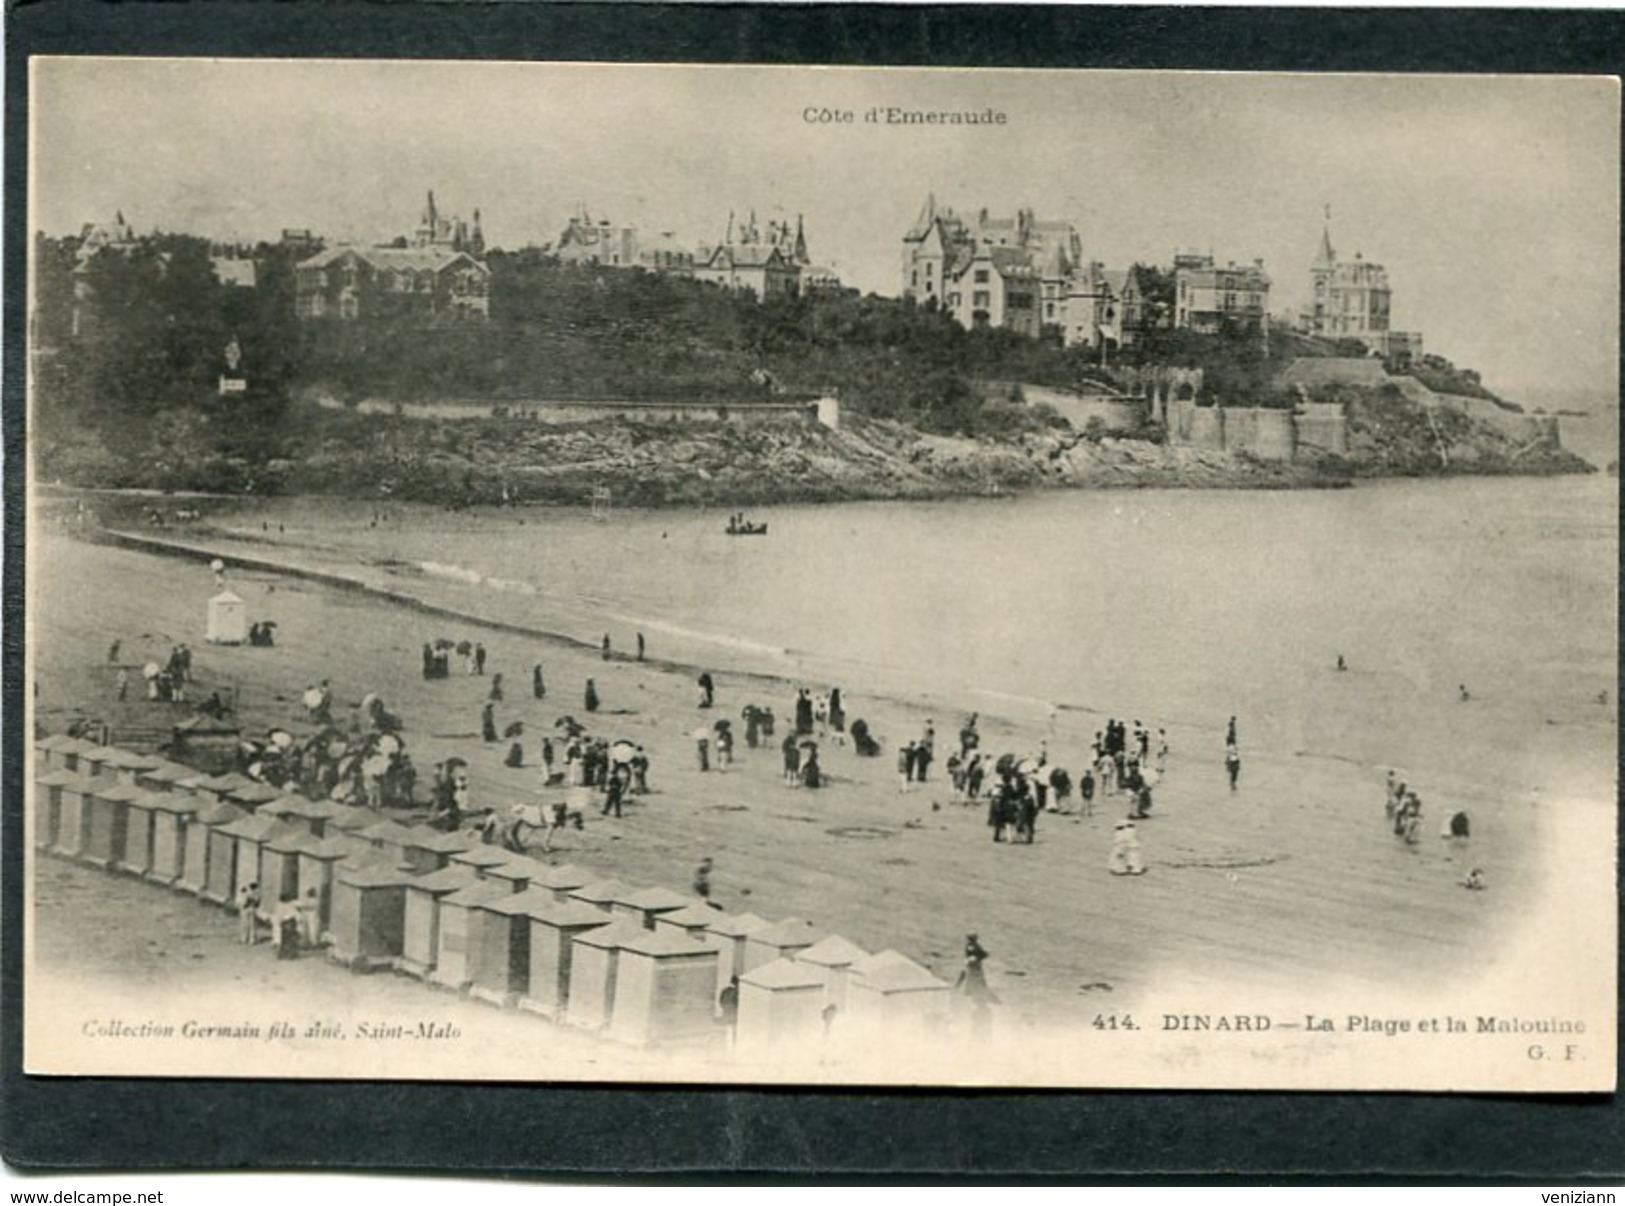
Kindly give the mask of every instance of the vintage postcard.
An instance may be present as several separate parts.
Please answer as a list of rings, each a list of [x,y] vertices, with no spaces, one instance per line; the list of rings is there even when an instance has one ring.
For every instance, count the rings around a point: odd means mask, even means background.
[[[26,1071],[57,1075],[1608,1093],[1616,1074],[1619,89],[1613,78],[765,68],[520,63],[37,58],[30,63]]]

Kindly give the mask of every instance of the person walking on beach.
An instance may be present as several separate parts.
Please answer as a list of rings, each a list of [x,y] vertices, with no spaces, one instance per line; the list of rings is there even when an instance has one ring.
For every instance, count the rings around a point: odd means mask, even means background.
[[[697,746],[698,767],[701,772],[706,772],[710,770],[709,761],[710,733],[708,729],[703,726],[694,731],[693,735],[696,740]]]
[[[494,702],[499,702],[503,700],[503,676],[500,672],[493,675],[491,681],[488,698]]]
[[[636,635],[636,660],[641,663],[645,660],[645,639],[640,630]]]
[[[915,762],[915,745],[911,740],[899,749],[897,765],[899,780],[899,794],[910,792],[914,774]]]
[[[474,674],[484,676],[487,654],[484,645],[476,643],[473,650]]]
[[[732,762],[733,740],[730,722],[725,719],[718,721],[715,727],[714,743],[715,747],[717,768],[719,772],[726,771]]]
[[[499,736],[494,715],[494,704],[488,700],[482,707],[481,716],[482,739],[487,743],[494,743],[499,740]]]
[[[702,672],[697,681],[700,693],[699,708],[708,709],[712,707],[714,702],[714,680],[709,672]]]
[[[934,722],[928,720],[921,738],[916,747],[916,763],[917,767],[916,778],[918,782],[923,783],[927,781],[928,769],[934,757]]]
[[[600,705],[600,699],[593,679],[589,678],[586,682],[584,693],[584,709],[590,713],[595,713]]]
[[[533,666],[532,683],[533,698],[540,699],[545,697],[546,692],[542,665],[538,663]]]
[[[611,640],[610,636],[607,632],[602,639],[601,652],[602,660],[607,661],[611,660]]]
[[[111,644],[108,650],[107,657],[107,662],[110,664],[117,663],[121,648],[121,640],[115,639]]]
[[[1241,761],[1238,747],[1232,743],[1227,746],[1225,757],[1225,766],[1228,776],[1230,789],[1233,793],[1237,788],[1239,774],[1241,767]]]
[[[129,675],[127,670],[121,667],[118,672],[116,679],[117,701],[121,703],[126,701],[129,687]]]
[[[807,688],[799,688],[794,711],[794,725],[796,736],[810,736],[814,729],[814,716],[813,703]]]
[[[1237,721],[1236,717],[1232,715],[1229,719],[1227,727],[1226,740],[1226,745],[1230,747],[1238,746]]]
[[[1169,753],[1169,747],[1164,728],[1158,728],[1158,743],[1155,758],[1155,767],[1159,776],[1166,773],[1166,766]]]

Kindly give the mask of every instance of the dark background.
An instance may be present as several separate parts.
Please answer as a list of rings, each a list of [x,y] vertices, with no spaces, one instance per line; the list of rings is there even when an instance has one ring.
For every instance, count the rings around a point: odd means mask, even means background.
[[[38,54],[721,62],[725,63],[1209,69],[1224,70],[1619,74],[1625,18],[1615,12],[1017,7],[745,6],[501,3],[103,3],[60,1],[7,6],[4,396],[5,563],[4,690],[4,963],[0,970],[3,1155],[17,1169],[295,1169],[419,1170],[577,1180],[849,1180],[1217,1182],[1494,1182],[1615,1179],[1625,1170],[1625,1127],[1615,1098],[1224,1093],[888,1092],[68,1079],[23,1077],[20,1068],[23,693],[22,374],[25,306],[27,57]]]

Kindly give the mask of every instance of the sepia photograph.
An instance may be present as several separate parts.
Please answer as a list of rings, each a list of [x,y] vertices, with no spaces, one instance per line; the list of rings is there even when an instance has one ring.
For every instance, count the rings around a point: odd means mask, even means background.
[[[1620,95],[1612,76],[1334,74],[42,56],[29,61],[24,1071],[49,1076],[564,1083],[1610,1093],[1616,1088]]]

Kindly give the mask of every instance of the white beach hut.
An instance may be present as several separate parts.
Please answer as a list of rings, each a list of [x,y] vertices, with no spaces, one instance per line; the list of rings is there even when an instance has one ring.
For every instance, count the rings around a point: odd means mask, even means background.
[[[519,1009],[555,1019],[561,1018],[570,993],[575,936],[587,931],[604,927],[607,920],[602,910],[580,901],[558,902],[555,898],[555,905],[551,912],[532,914],[530,930],[529,979],[527,991],[518,1003]]]
[[[852,964],[847,990],[845,1017],[851,1030],[873,1038],[884,1031],[895,1037],[917,1037],[942,1025],[948,1016],[951,1004],[951,987],[924,967],[894,950],[887,950]]]
[[[818,968],[801,965],[782,957],[752,969],[740,977],[735,1043],[739,1053],[763,1056],[777,1052],[786,1055],[799,1054],[821,1037],[825,1002],[824,976]]]
[[[690,936],[669,931],[649,932],[626,941],[619,947],[609,1037],[638,1046],[670,1041],[701,1039],[716,1033],[711,992],[716,979],[717,950],[694,941]]]
[[[796,952],[792,957],[796,963],[821,971],[825,979],[826,1001],[841,1011],[846,1009],[848,977],[853,965],[869,958],[869,953],[841,935],[830,935],[809,947]]]
[[[209,599],[207,612],[206,641],[216,644],[243,644],[247,639],[246,605],[243,599],[228,589],[221,591]]]

